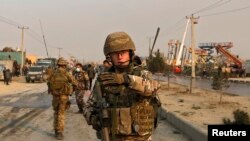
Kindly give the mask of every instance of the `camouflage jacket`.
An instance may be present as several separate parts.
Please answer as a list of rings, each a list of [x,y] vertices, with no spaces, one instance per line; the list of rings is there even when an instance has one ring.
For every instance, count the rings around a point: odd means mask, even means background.
[[[73,87],[77,87],[78,86],[78,82],[76,80],[70,73],[65,70],[67,69],[59,68],[57,69],[49,76],[48,81],[48,86],[50,91],[51,89],[52,95],[58,95],[59,93],[62,94],[66,93],[68,95],[73,92],[69,92],[69,91],[73,91]],[[57,85],[57,84],[54,83],[60,83],[62,84],[58,84],[58,85],[62,85],[65,87],[57,89],[53,87],[53,85]],[[56,82],[55,81],[55,79],[58,79],[56,75],[57,74],[61,74],[60,76],[62,77]]]
[[[74,74],[73,74],[75,78],[78,82],[78,88],[82,90],[85,89],[89,88],[89,79],[88,75],[85,71],[81,71],[79,72],[74,72]]]
[[[109,112],[109,118],[108,127],[110,132],[109,134],[113,136],[122,136],[130,138],[132,136],[136,139],[142,138],[147,139],[152,133],[157,113],[157,108],[159,108],[159,105],[155,106],[157,102],[155,104],[156,94],[160,86],[157,82],[152,79],[152,74],[141,66],[131,63],[129,68],[121,70],[111,67],[108,72],[111,73],[119,73],[127,75],[129,79],[129,84],[115,85],[104,85],[101,81],[97,81],[94,87],[93,94],[91,101],[92,105],[90,105],[92,112],[92,118],[101,120],[100,114],[102,107],[98,106],[103,105],[102,101],[105,100],[105,104]],[[95,124],[99,122],[92,119],[87,119],[88,122],[94,126],[92,127],[98,131],[102,128],[99,124]],[[101,94],[97,89],[97,85],[100,85]],[[100,77],[101,73],[98,77]]]

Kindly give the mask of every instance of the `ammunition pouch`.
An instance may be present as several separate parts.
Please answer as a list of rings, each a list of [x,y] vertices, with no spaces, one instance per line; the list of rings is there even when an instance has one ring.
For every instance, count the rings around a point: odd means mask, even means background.
[[[115,108],[110,111],[115,110],[117,110],[116,111],[116,115],[115,119],[116,123],[114,124],[116,124],[114,128],[115,128],[115,134],[120,135],[131,135],[132,133],[132,127],[131,129],[132,121],[130,108],[117,108],[115,109]]]
[[[68,100],[65,106],[65,110],[68,110],[70,108],[71,104],[70,100],[69,102]]]
[[[63,92],[67,95],[71,95],[73,92],[73,86],[70,84],[65,84],[64,89],[65,92]]]
[[[154,124],[154,116],[155,112],[153,107],[147,99],[145,99],[143,100],[138,102],[134,105],[131,108],[131,114],[133,122],[133,126],[132,124],[133,129],[138,135],[143,136],[151,134],[153,130]]]
[[[158,125],[158,112],[161,106],[161,102],[160,101],[157,97],[153,97],[151,100],[151,102],[150,102],[153,106],[155,112],[153,113],[155,113],[154,116],[154,127],[156,128]]]
[[[152,133],[154,125],[154,116],[155,112],[153,107],[147,100],[143,100],[139,102],[138,102],[131,107],[130,108],[113,108],[109,110],[114,113],[114,109],[116,109],[116,114],[115,118],[117,119],[111,119],[116,121],[114,126],[116,135],[138,135],[142,136],[149,135]]]

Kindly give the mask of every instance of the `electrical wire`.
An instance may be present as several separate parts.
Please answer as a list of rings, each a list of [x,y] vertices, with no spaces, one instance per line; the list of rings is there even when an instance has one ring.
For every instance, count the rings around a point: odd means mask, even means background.
[[[39,35],[33,30],[30,31],[32,32],[26,32],[28,33],[28,37],[29,36],[35,40],[42,45],[44,45],[44,43],[42,37]],[[49,44],[48,44],[48,48],[59,48],[53,45]]]
[[[246,6],[246,7],[239,8],[225,11],[213,13],[205,15],[201,15],[201,17],[215,16],[218,15],[230,13],[235,12],[241,11],[247,9],[249,9],[250,7],[250,6]]]
[[[207,7],[202,9],[198,11],[193,13],[193,14],[197,14],[203,12],[216,8],[220,7],[221,6],[225,5],[231,2],[233,0],[228,0],[223,2],[223,0],[219,0],[221,1],[217,1],[217,2],[210,5],[211,6],[207,6]]]
[[[184,20],[185,22],[185,18],[181,17],[183,18],[181,18],[176,22],[161,32],[162,34],[160,35],[165,36],[166,36],[166,33],[168,35],[173,32],[176,28],[180,28],[177,26],[181,26],[181,27],[185,25],[184,22],[185,24]]]
[[[220,0],[214,3],[199,10],[195,12],[193,12],[193,14],[197,14],[211,9],[211,7],[212,9],[214,5],[215,6],[220,3],[224,1],[225,0]]]
[[[35,40],[40,43],[43,44],[43,41],[37,37],[35,36],[33,36],[35,35],[30,32],[27,32],[27,35]]]
[[[23,27],[23,25],[16,22],[5,17],[1,16],[0,17],[0,21],[1,21],[10,25],[17,27]]]

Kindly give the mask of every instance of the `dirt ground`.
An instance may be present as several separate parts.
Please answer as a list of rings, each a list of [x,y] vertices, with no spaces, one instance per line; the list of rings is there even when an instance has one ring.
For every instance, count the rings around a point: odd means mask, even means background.
[[[205,129],[206,129],[208,124],[223,124],[222,119],[226,117],[234,121],[233,115],[233,111],[237,109],[243,110],[250,115],[250,96],[243,96],[223,94],[221,103],[219,103],[220,99],[220,94],[215,91],[204,90],[199,88],[193,88],[192,94],[189,93],[187,86],[179,85],[171,82],[169,90],[168,87],[167,82],[161,82],[161,88],[159,92],[159,96],[163,107],[169,111],[174,113],[190,122],[191,122]],[[10,83],[11,86],[4,85],[2,80],[0,83],[1,96],[12,93],[20,93],[33,90],[38,91],[41,87],[41,83],[35,83],[33,84],[29,83],[25,83],[24,77],[15,77],[12,83]],[[42,85],[47,85],[44,82]],[[41,91],[45,90],[40,90]]]
[[[8,94],[20,93],[26,91],[30,90],[31,89],[36,89],[40,87],[41,86],[37,85],[42,83],[37,83],[37,82],[32,85],[29,85],[32,83],[26,83],[25,78],[26,77],[13,77],[12,80],[9,85],[4,84],[4,82],[2,81],[0,81],[0,92],[1,96]],[[45,83],[44,84],[45,86]]]
[[[241,96],[235,95],[223,94],[221,104],[220,101],[220,94],[215,91],[204,90],[193,87],[192,94],[189,93],[187,86],[176,84],[170,84],[169,90],[168,87],[167,82],[161,82],[161,89],[159,95],[160,99],[163,104],[162,104],[167,110],[172,112],[192,123],[197,125],[197,126],[202,128],[207,129],[207,125],[212,124],[223,124],[222,118],[229,118],[230,120],[234,120],[233,113],[237,108],[246,112],[250,115],[250,96]]]
[[[10,85],[6,85],[0,80],[0,140],[3,141],[45,141],[54,141],[53,120],[53,109],[51,105],[51,101],[52,97],[47,92],[47,87],[46,83],[37,82],[35,83],[26,83],[24,77],[15,77]],[[66,112],[65,127],[65,141],[78,141],[82,140],[87,141],[97,141],[95,133],[91,126],[89,126],[84,118],[81,114],[77,113],[78,109],[75,100],[74,94],[70,99],[72,104],[70,109]],[[165,120],[161,119],[157,128],[154,132],[152,138],[157,141],[189,141],[190,138],[174,127]]]
[[[187,86],[171,83],[169,89],[167,83],[168,82],[161,82],[161,88],[159,92],[159,96],[163,106],[167,111],[175,113],[176,115],[197,126],[206,130],[207,129],[207,125],[212,124],[222,124],[222,118],[228,118],[234,121],[233,113],[237,108],[246,112],[250,115],[250,96],[242,96],[223,94],[221,103],[219,103],[220,99],[220,94],[215,91],[204,90],[196,88],[193,88],[193,92],[194,93],[190,94]],[[2,80],[0,83],[0,95],[3,96],[11,95],[20,94],[25,96],[24,93],[39,93],[46,93],[46,83],[26,83],[24,77],[16,77],[10,85],[11,86],[4,85]],[[15,97],[10,100],[14,102],[16,98]],[[7,107],[1,107],[6,109]],[[51,109],[46,111],[52,111]],[[161,134],[160,130],[158,134]]]

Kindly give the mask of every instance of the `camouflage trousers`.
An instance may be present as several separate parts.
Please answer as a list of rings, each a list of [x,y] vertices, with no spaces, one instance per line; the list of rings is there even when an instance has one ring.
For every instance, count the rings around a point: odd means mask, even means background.
[[[62,132],[64,131],[65,117],[65,111],[67,107],[67,103],[69,99],[70,98],[66,95],[61,95],[57,96],[53,95],[52,104],[54,111],[54,129],[55,131],[63,133]]]
[[[79,90],[75,92],[75,94],[76,102],[80,111],[83,111],[83,107],[85,104],[84,100],[83,97],[84,99],[85,90]]]
[[[114,141],[152,141],[152,140],[151,136],[116,136]],[[112,139],[112,136],[110,136],[110,139]]]

